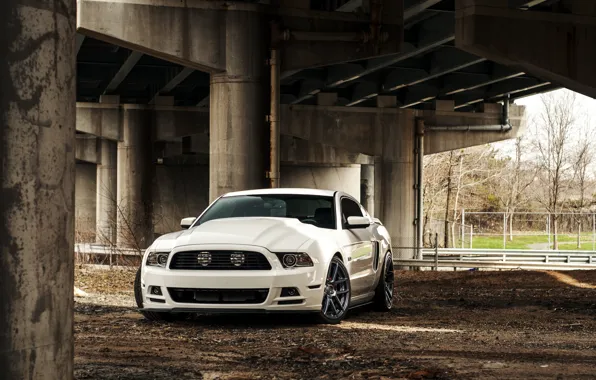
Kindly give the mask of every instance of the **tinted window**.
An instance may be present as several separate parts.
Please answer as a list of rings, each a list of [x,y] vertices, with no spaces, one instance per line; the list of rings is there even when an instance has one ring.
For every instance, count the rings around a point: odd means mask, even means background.
[[[347,218],[351,216],[364,216],[360,207],[357,203],[352,200],[348,198],[343,198],[341,201],[342,219],[342,223],[346,223],[347,222]]]
[[[199,220],[198,224],[204,223],[210,220],[234,217],[272,217],[295,218],[304,223],[312,224],[322,228],[335,228],[335,219],[333,209],[333,197],[301,195],[279,195],[262,195],[240,196],[225,197],[221,198],[210,207]]]

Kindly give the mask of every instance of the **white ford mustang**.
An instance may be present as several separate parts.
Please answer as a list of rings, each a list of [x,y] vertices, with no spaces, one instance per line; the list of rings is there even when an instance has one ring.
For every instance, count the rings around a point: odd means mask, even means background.
[[[161,236],[146,250],[135,281],[135,298],[141,313],[150,320],[168,320],[190,313],[251,312],[314,312],[324,323],[340,323],[350,308],[371,303],[379,310],[388,311],[392,308],[394,276],[390,238],[386,229],[378,219],[373,219],[355,199],[343,192],[305,189],[285,189],[281,188],[229,193],[217,199],[197,218],[184,218],[180,224],[185,230]]]

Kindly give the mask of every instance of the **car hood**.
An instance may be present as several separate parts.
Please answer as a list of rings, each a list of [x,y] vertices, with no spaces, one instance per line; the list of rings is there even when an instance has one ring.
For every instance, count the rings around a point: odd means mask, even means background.
[[[171,250],[178,246],[193,245],[217,245],[221,244],[238,245],[251,245],[263,247],[271,251],[282,250],[296,250],[309,240],[321,233],[320,229],[311,225],[304,224],[296,219],[286,218],[249,217],[229,218],[213,220],[187,230],[164,235],[157,239],[152,246],[153,249],[162,250]]]

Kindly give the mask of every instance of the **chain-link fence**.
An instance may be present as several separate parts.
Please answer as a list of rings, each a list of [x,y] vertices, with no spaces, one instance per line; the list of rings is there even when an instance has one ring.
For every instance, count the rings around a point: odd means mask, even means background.
[[[424,247],[429,248],[435,246],[435,234],[436,236],[439,248],[472,248],[471,245],[473,242],[473,226],[471,225],[437,219],[431,219],[425,224],[424,239]]]
[[[456,222],[437,219],[432,219],[427,222],[425,228],[425,247],[431,247],[434,234],[439,234],[439,247],[458,248],[492,249],[569,250],[575,250],[596,251],[596,213],[559,213],[555,214],[544,212],[477,212],[461,210],[460,217]],[[445,232],[450,236],[445,238]]]

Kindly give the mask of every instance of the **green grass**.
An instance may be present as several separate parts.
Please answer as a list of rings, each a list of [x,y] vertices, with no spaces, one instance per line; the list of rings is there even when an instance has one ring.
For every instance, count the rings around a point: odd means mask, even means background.
[[[524,236],[514,236],[512,242],[507,239],[505,249],[531,249],[531,245],[536,244],[546,244],[549,242],[548,235],[528,235]],[[487,236],[477,235],[473,237],[473,249],[503,249],[503,236]],[[570,234],[572,235],[558,235],[558,241],[565,244],[559,244],[559,248],[562,250],[573,250],[577,249],[575,243],[577,239],[577,235]],[[584,233],[582,236],[584,250],[592,250],[592,233]],[[465,248],[469,248],[469,239],[465,244]],[[461,248],[461,241],[459,241],[457,246]]]
[[[577,243],[567,243],[559,244],[559,249],[562,250],[570,250],[589,251],[593,251],[593,247],[594,247],[592,242],[588,242],[590,243],[582,243],[580,248],[578,250],[577,245]]]

